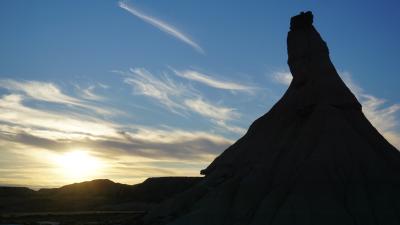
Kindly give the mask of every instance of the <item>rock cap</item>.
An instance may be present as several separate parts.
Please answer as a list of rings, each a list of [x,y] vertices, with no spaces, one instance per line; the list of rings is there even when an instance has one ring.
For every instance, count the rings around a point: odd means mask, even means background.
[[[308,29],[312,27],[313,21],[313,15],[311,11],[306,11],[308,12],[302,12],[299,14],[291,18],[290,26],[290,30],[304,29]]]

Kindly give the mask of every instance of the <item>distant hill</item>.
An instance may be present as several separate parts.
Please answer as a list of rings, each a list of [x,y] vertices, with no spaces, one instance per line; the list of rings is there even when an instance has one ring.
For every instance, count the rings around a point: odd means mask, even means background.
[[[13,196],[18,197],[23,197],[30,196],[35,194],[35,191],[25,187],[0,187],[0,198],[3,197]]]
[[[134,185],[130,185],[117,183],[107,179],[101,179],[66,185],[59,188],[47,188],[36,191],[23,187],[0,187],[0,212],[29,212],[52,211],[75,211],[98,210],[146,210],[166,199],[171,197],[188,189],[201,180],[201,177],[160,177],[158,178],[149,178],[142,183]]]

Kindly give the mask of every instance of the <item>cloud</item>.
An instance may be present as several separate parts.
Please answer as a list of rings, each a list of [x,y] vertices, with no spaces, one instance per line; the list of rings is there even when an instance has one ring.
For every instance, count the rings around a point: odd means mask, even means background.
[[[223,121],[236,119],[240,117],[240,114],[235,111],[235,109],[231,108],[223,107],[214,105],[204,101],[203,99],[199,98],[197,99],[188,99],[184,101],[184,104],[190,109],[194,112],[195,112],[203,116],[219,121]]]
[[[128,3],[124,1],[119,1],[118,4],[122,9],[124,9],[133,15],[137,17],[145,22],[150,24],[154,26],[164,32],[189,45],[190,46],[200,53],[204,54],[205,53],[203,49],[195,42],[176,28],[170,25],[165,22],[158,19],[145,14],[141,12],[135,8],[131,5],[128,5]]]
[[[75,85],[75,87],[77,90],[81,98],[88,100],[99,101],[105,100],[105,98],[104,97],[99,95],[94,92],[97,87],[99,87],[105,89],[108,87],[101,84],[97,85],[99,86],[93,85],[91,85],[86,88],[82,88],[81,86],[77,85]]]
[[[34,81],[21,81],[21,82],[13,80],[0,80],[0,87],[12,91],[17,92],[21,92],[26,95],[32,98],[37,100],[56,103],[60,103],[72,105],[76,105],[81,106],[82,102],[75,98],[63,94],[57,86],[51,83],[42,82]]]
[[[109,136],[115,134],[115,130],[111,124],[104,121],[80,114],[75,113],[71,111],[67,112],[44,110],[37,109],[23,105],[24,97],[16,94],[11,94],[0,97],[0,123],[13,124],[27,128],[36,128],[55,131],[72,134],[81,135],[85,135],[89,134],[96,135],[104,135]]]
[[[244,92],[253,93],[255,89],[254,87],[249,86],[233,82],[219,80],[212,77],[212,76],[201,73],[197,71],[192,70],[188,70],[178,71],[173,69],[174,73],[179,76],[183,78],[199,82],[206,85],[214,88],[227,90],[234,91],[240,91]]]
[[[148,71],[142,68],[137,68],[133,69],[130,69],[130,73],[124,73],[128,76],[124,80],[124,82],[130,85],[134,88],[135,94],[139,94],[147,96],[155,100],[165,106],[171,111],[177,114],[183,115],[184,107],[178,102],[177,98],[188,94],[188,90],[184,85],[178,84],[171,79],[166,76],[159,78],[156,77]]]
[[[227,124],[227,121],[231,121],[240,118],[240,113],[232,108],[219,105],[205,100],[201,93],[197,90],[185,84],[179,83],[172,79],[164,73],[162,77],[157,77],[148,71],[142,68],[138,68],[134,69],[130,69],[129,73],[118,72],[126,76],[124,82],[130,85],[134,88],[134,93],[137,94],[144,95],[154,100],[158,103],[166,107],[170,111],[176,114],[186,117],[194,113],[208,119],[214,124],[226,131],[236,133],[243,134],[243,128],[232,126]]]
[[[173,159],[193,162],[200,161],[206,162],[210,160],[229,146],[234,141],[221,136],[200,131],[188,131],[175,128],[162,129],[158,128],[143,127],[133,131],[121,132],[121,138],[117,140],[99,141],[100,145],[112,150],[122,150],[126,153],[133,154],[137,156],[145,157],[155,159]]]
[[[290,85],[291,82],[293,78],[291,73],[289,72],[274,72],[272,75],[272,77],[273,81],[278,83],[281,84],[286,85]]]
[[[26,97],[39,101],[66,105],[78,107],[88,109],[101,114],[111,115],[115,113],[104,109],[91,104],[89,102],[64,94],[58,86],[54,84],[49,82],[31,81],[19,81],[7,79],[2,79],[0,82],[0,88],[6,89],[13,93],[24,95]],[[86,91],[90,96],[90,91]],[[91,96],[95,98],[95,95]]]
[[[227,124],[224,120],[219,120],[221,121],[216,121],[216,124],[221,128],[230,132],[235,133],[240,135],[244,135],[246,132],[248,130],[241,127]]]
[[[45,150],[54,151],[66,151],[76,149],[87,149],[94,150],[107,159],[124,156],[131,156],[145,158],[153,160],[180,160],[192,162],[207,162],[228,147],[233,141],[221,136],[200,131],[190,131],[173,128],[167,129],[163,129],[151,127],[140,127],[139,129],[127,131],[120,130],[116,136],[98,136],[91,134],[84,138],[67,136],[62,138],[42,137],[35,135],[38,132],[28,133],[19,127],[14,127],[14,132],[8,132],[2,129],[6,127],[0,127],[0,140],[22,146],[32,147]]]
[[[246,129],[240,127],[227,124],[227,120],[228,121],[236,120],[241,117],[241,114],[237,112],[234,108],[230,108],[221,106],[214,105],[207,102],[200,98],[195,99],[189,99],[185,100],[185,104],[191,111],[195,112],[204,117],[208,118],[222,130],[242,135],[246,132]]]
[[[120,127],[116,135],[110,136],[91,134],[87,134],[83,137],[71,135],[67,132],[63,133],[55,131],[54,135],[38,136],[45,128],[28,127],[24,124],[18,124],[4,125],[0,120],[0,151],[2,155],[0,162],[2,166],[0,170],[0,183],[29,185],[43,185],[47,186],[60,185],[72,182],[76,182],[60,175],[57,171],[59,167],[51,160],[65,152],[81,149],[89,152],[104,164],[105,169],[98,173],[100,177],[106,177],[120,182],[131,183],[137,183],[148,177],[159,176],[199,175],[199,171],[205,167],[209,162],[234,142],[224,137],[207,132],[192,130],[184,130],[173,128],[159,128],[130,125],[131,127],[115,124],[114,127]],[[177,162],[175,168],[164,164],[169,162]],[[51,126],[46,133],[52,133]]]

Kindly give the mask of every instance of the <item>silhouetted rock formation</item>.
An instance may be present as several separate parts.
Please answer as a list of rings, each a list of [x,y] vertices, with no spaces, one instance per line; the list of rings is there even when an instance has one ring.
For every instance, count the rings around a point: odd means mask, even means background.
[[[202,177],[162,177],[158,178],[149,178],[142,183],[134,185],[129,185],[117,183],[106,179],[101,179],[79,183],[75,183],[58,188],[42,189],[35,191],[27,188],[17,187],[0,187],[0,212],[29,212],[52,211],[112,210],[147,210],[164,200],[184,191],[188,189],[200,181]]]
[[[244,136],[215,159],[205,170],[200,172],[206,177],[192,188],[165,202],[145,216],[144,224],[192,225],[305,225],[310,224],[337,225],[352,224],[365,225],[400,224],[400,153],[379,134],[362,113],[360,104],[341,79],[330,60],[327,46],[312,24],[313,16],[311,12],[306,12],[292,18],[287,40],[289,68],[293,76],[293,81],[280,101],[276,103],[270,111],[255,121]]]

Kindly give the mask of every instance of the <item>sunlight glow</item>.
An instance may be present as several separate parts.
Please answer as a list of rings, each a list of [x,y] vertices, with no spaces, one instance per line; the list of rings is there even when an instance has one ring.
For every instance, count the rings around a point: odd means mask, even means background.
[[[76,181],[88,179],[93,179],[97,176],[99,176],[101,172],[100,172],[103,166],[101,161],[95,157],[91,155],[88,151],[76,150],[75,151],[67,152],[63,154],[59,155],[55,158],[55,162],[59,168],[61,173],[64,175],[67,180]]]

